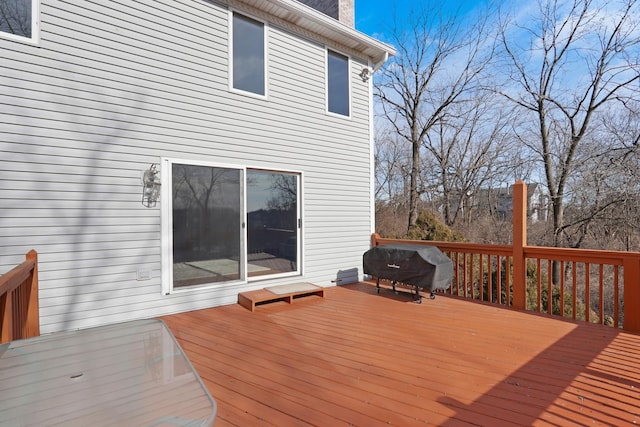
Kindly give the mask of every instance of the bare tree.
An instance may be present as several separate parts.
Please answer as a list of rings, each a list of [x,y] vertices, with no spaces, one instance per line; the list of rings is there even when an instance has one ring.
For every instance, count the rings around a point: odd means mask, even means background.
[[[474,195],[483,187],[491,187],[497,184],[502,185],[512,162],[509,156],[512,144],[507,126],[511,118],[509,112],[487,92],[481,91],[467,102],[454,104],[449,109],[447,120],[439,121],[425,137],[424,147],[433,165],[425,170],[428,175],[428,182],[433,182],[435,197],[441,201],[441,212],[447,225],[453,226],[461,219],[470,222],[472,209],[471,201]]]
[[[621,9],[614,13],[610,10],[614,2],[608,4],[608,13],[602,8],[597,8],[593,0],[574,0],[566,8],[558,0],[546,0],[539,4],[539,13],[527,27],[510,27],[501,34],[502,43],[511,65],[511,77],[519,88],[516,93],[503,91],[504,96],[535,118],[530,146],[538,155],[543,167],[548,191],[551,198],[556,246],[561,246],[564,222],[565,192],[567,183],[574,169],[579,146],[591,130],[592,122],[596,113],[608,106],[612,107],[635,95],[639,67],[637,58],[639,42],[637,17],[639,13],[637,0],[627,0]],[[517,41],[529,36],[528,42],[522,47]]]
[[[392,203],[396,203],[403,200],[406,192],[407,170],[409,155],[406,142],[393,132],[381,132],[376,136],[375,141],[374,169],[375,171],[375,196],[376,200]]]
[[[468,25],[457,15],[445,16],[438,1],[429,1],[420,12],[411,12],[409,29],[397,27],[393,29],[390,42],[396,46],[398,53],[375,79],[376,95],[381,102],[382,111],[393,130],[411,145],[411,159],[409,179],[408,230],[415,226],[418,216],[418,205],[422,189],[419,181],[421,166],[421,151],[424,144],[428,144],[427,134],[439,123],[445,119],[454,105],[467,101],[466,94],[470,91],[476,90],[480,83],[479,77],[492,57],[492,44],[487,18],[478,18],[472,25]]]
[[[511,77],[517,87],[516,92],[502,91],[503,95],[512,101],[534,120],[531,130],[530,148],[537,153],[544,169],[547,189],[551,198],[554,235],[553,246],[561,246],[565,238],[565,205],[567,184],[575,169],[579,147],[591,131],[595,114],[605,108],[616,108],[635,95],[639,78],[638,51],[639,42],[638,23],[638,0],[625,0],[616,11],[612,9],[620,3],[611,1],[600,6],[593,0],[573,0],[566,4],[556,0],[540,0],[538,14],[529,18],[526,26],[519,25],[517,20],[503,30],[501,36],[503,47],[511,66]],[[554,280],[558,281],[559,273],[555,267]]]
[[[611,158],[616,160],[617,163],[630,162],[630,173],[640,174],[640,171],[634,167],[638,164],[633,161],[638,160],[640,152],[640,97],[624,102],[624,109],[611,111],[607,111],[602,115],[600,124],[602,129],[607,133],[607,137],[613,142],[611,149]]]
[[[592,246],[605,248],[623,250],[637,250],[637,242],[640,232],[640,148],[638,144],[640,137],[640,117],[637,110],[638,102],[633,102],[626,105],[635,107],[614,111],[609,111],[597,117],[597,130],[592,137],[584,141],[581,152],[589,153],[584,162],[578,162],[575,179],[570,180],[569,200],[567,207],[566,219],[563,232],[568,246],[579,247],[583,241]]]
[[[271,190],[273,191],[273,195],[267,202],[267,206],[269,209],[288,212],[296,215],[298,191],[297,188],[297,179],[295,175],[278,173],[278,174],[271,174]]]
[[[605,222],[610,223],[615,218],[620,218],[612,213],[623,204],[628,197],[628,187],[620,174],[621,170],[613,164],[606,154],[608,145],[602,141],[584,140],[580,151],[583,156],[577,155],[578,160],[571,177],[567,182],[565,197],[565,211],[564,222],[560,233],[563,237],[563,246],[575,248],[582,247],[585,242],[594,241],[594,237],[599,234],[600,226]],[[580,161],[581,157],[585,161]]]

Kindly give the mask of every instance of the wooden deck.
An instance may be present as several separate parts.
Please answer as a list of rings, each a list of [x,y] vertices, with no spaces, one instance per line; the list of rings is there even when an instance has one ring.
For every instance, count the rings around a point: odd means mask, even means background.
[[[219,405],[216,426],[372,426],[547,425],[558,426],[581,425],[637,425],[640,421],[640,336],[603,326],[556,319],[445,296],[415,304],[408,295],[396,295],[387,290],[376,296],[373,283],[362,283],[326,289],[324,297],[310,296],[291,305],[284,302],[261,305],[253,313],[238,304],[164,317]]]

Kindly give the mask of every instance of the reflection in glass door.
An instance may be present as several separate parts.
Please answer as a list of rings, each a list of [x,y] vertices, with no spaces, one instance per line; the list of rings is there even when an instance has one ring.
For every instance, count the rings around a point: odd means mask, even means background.
[[[238,169],[180,164],[172,163],[173,283],[174,288],[241,279],[243,266],[241,217],[242,171]]]
[[[249,277],[296,272],[298,271],[299,244],[298,195],[299,180],[296,174],[254,170],[248,170],[246,178],[247,224],[247,273]]]

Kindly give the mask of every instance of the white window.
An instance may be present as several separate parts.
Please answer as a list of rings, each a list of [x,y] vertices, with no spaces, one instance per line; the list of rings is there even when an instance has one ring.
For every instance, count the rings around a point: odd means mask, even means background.
[[[264,96],[266,95],[266,63],[265,24],[240,14],[233,12],[232,16],[231,59],[231,76],[232,88],[251,93]]]
[[[349,57],[327,49],[327,111],[333,113],[345,116],[350,116],[350,94],[349,71]]]
[[[163,182],[163,243],[163,274],[164,292],[170,292],[186,288],[247,281],[258,278],[300,275],[300,174],[296,173],[226,166],[165,159],[162,166]]]
[[[37,42],[38,38],[39,14],[39,0],[0,0],[0,37],[3,37],[22,41]]]

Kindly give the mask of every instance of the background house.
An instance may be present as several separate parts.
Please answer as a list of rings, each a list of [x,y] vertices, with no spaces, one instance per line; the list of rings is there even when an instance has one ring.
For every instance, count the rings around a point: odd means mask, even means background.
[[[282,0],[87,2],[32,0],[1,3],[29,6],[22,10],[4,10],[6,18],[0,25],[0,80],[3,105],[0,121],[0,273],[11,269],[31,247],[39,252],[41,333],[65,330],[235,303],[239,292],[279,284],[307,281],[326,286],[360,279],[361,259],[374,229],[372,185],[372,83],[362,73],[381,65],[394,49],[353,29],[353,3]],[[329,5],[326,14],[310,7],[317,4]]]
[[[453,192],[449,201],[451,204],[451,210],[455,211],[459,210],[461,215],[467,215],[471,217],[484,215],[490,213],[498,218],[505,219],[513,217],[513,185],[508,187],[488,188],[482,188],[465,193]],[[547,221],[550,203],[548,194],[543,186],[537,183],[531,183],[527,185],[527,215],[531,223]],[[439,212],[443,213],[445,200],[437,204]]]
[[[475,192],[471,196],[471,206],[479,212],[491,212],[501,218],[511,218],[513,215],[513,185],[506,188],[497,188],[481,189]],[[542,185],[535,183],[527,184],[527,212],[530,222],[533,223],[540,221],[546,222],[548,217],[549,202],[549,198]]]

